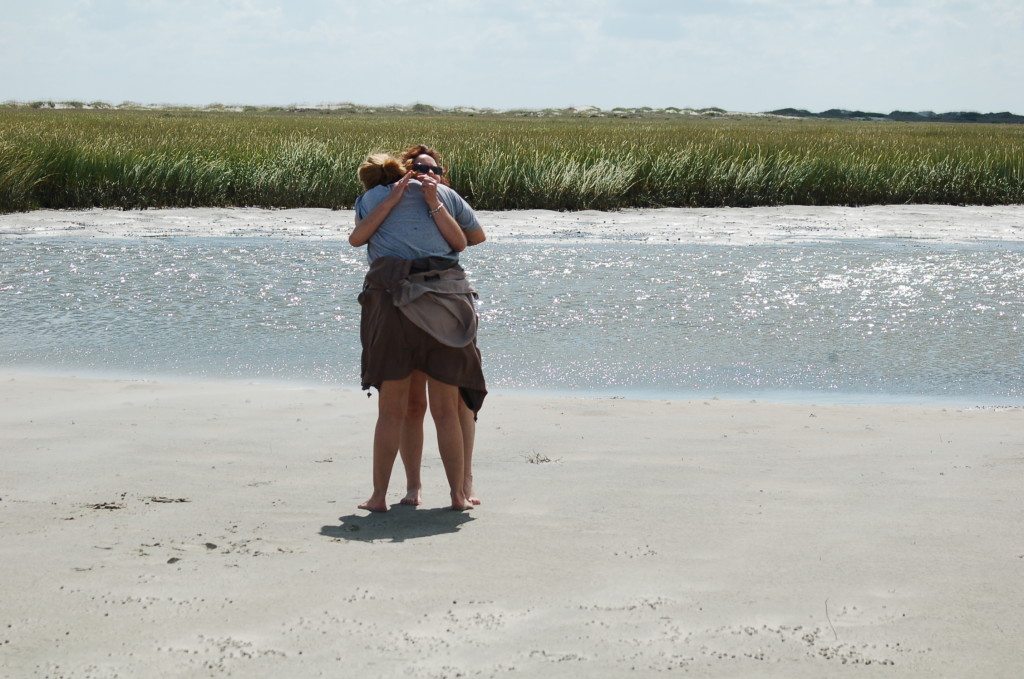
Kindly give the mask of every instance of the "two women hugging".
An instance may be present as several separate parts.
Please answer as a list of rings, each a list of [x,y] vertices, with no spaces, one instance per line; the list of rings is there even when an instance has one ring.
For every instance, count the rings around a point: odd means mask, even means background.
[[[373,493],[360,507],[372,511],[388,511],[386,495],[394,462],[400,451],[407,478],[407,491],[402,504],[420,504],[423,421],[428,407],[435,425],[440,453],[450,488],[452,508],[461,511],[480,503],[473,494],[472,458],[476,416],[487,392],[476,338],[477,322],[474,291],[459,264],[459,252],[486,239],[471,206],[451,188],[436,150],[417,144],[397,157],[386,154],[373,154],[359,167],[358,176],[366,191],[356,201],[355,226],[348,239],[355,248],[366,245],[369,267],[359,299],[361,307],[361,379],[363,389],[378,388],[378,414],[373,443]]]

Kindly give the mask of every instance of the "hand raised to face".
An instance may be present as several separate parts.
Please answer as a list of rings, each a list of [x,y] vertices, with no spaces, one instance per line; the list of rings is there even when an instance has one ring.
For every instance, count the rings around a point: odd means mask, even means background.
[[[439,204],[438,191],[438,180],[430,174],[425,173],[416,174],[416,179],[421,182],[423,190],[423,197],[428,206],[432,209],[436,208]]]
[[[391,194],[398,198],[402,196],[408,186],[410,179],[412,179],[414,175],[413,171],[408,171],[397,181],[390,187]]]

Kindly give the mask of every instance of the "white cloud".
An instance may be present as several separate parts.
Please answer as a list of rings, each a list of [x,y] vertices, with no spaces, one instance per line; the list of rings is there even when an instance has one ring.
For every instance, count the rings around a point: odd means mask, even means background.
[[[413,102],[509,107],[563,105],[719,105],[733,109],[760,110],[790,105],[812,108],[967,108],[1023,111],[1024,5],[1016,0],[777,0],[573,0],[500,3],[477,0],[392,0],[388,3],[342,0],[147,0],[37,0],[33,3],[0,0],[0,61],[9,67],[0,83],[0,99],[70,98],[150,101],[276,103],[349,100],[368,103]]]

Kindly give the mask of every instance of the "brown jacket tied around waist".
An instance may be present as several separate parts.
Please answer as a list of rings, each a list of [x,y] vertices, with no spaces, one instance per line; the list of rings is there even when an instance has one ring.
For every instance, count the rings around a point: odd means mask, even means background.
[[[365,278],[363,292],[358,296],[361,305],[362,389],[379,388],[383,381],[403,379],[416,369],[439,381],[459,387],[461,396],[469,409],[478,412],[487,394],[480,353],[476,345],[477,317],[474,302],[476,295],[460,266],[425,260],[408,260],[382,256],[373,262]]]

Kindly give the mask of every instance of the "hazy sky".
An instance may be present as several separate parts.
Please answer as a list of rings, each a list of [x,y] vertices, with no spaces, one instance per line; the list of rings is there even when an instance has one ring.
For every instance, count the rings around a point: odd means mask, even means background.
[[[221,103],[277,104],[343,102],[375,104],[423,102],[442,106],[517,107],[612,106],[718,106],[732,110],[759,111],[782,107],[935,110],[1024,111],[1024,0],[507,0],[291,0],[0,0],[0,100],[67,100],[188,104]]]

